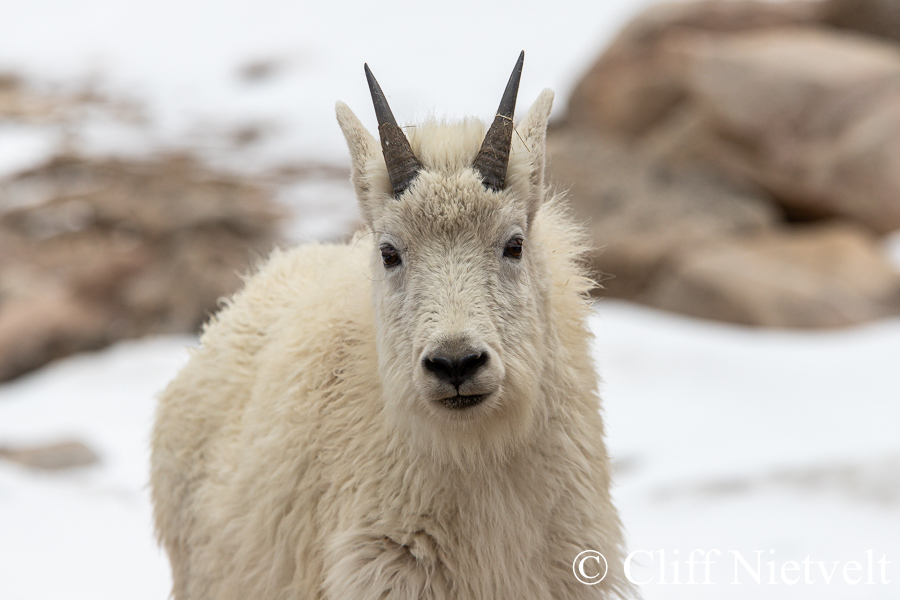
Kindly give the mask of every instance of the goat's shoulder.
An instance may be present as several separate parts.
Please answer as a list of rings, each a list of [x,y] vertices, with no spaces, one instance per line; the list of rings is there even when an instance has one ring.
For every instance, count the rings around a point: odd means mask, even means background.
[[[171,402],[216,405],[215,414],[242,412],[261,381],[277,387],[293,377],[303,376],[309,385],[339,357],[364,352],[362,346],[374,346],[368,256],[371,249],[364,238],[347,244],[306,244],[287,250],[276,250],[254,275],[247,278],[244,289],[222,302],[222,308],[205,326],[200,345],[187,365],[170,385],[164,398],[171,396]]]
[[[245,287],[232,298],[223,302],[224,308],[206,325],[202,339],[203,344],[210,346],[220,343],[235,343],[235,339],[248,338],[257,340],[252,349],[270,344],[281,335],[288,332],[295,338],[302,334],[316,334],[317,330],[333,328],[336,323],[367,315],[371,292],[369,257],[372,242],[364,236],[359,236],[344,244],[320,243],[307,243],[285,250],[275,250],[257,272],[246,279]]]

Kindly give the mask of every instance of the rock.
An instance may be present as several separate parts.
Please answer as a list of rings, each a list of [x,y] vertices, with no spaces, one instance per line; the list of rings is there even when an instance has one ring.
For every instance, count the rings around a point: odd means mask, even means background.
[[[824,23],[830,10],[856,2],[693,1],[656,6],[630,22],[573,91],[565,124],[549,134],[549,172],[555,180],[572,187],[576,213],[588,222],[595,244],[603,250],[592,259],[607,288],[601,294],[623,297],[688,314],[746,324],[783,327],[832,327],[898,314],[898,274],[873,236],[900,229],[900,47],[881,40],[837,30]],[[870,16],[878,2],[860,2]]]
[[[840,27],[890,39],[896,41],[900,41],[900,3],[895,0],[825,0],[823,4],[822,17],[825,22]]]
[[[59,470],[89,466],[99,462],[97,455],[83,443],[76,441],[67,441],[49,445],[21,448],[13,448],[0,446],[0,457],[31,468],[46,470]]]
[[[895,45],[828,29],[821,24],[822,6],[812,2],[767,3],[702,1],[663,5],[650,9],[630,23],[577,86],[570,101],[568,119],[573,125],[659,144],[671,153],[668,159],[708,164],[736,180],[760,186],[781,202],[792,218],[807,220],[843,216],[862,222],[881,234],[900,228],[900,49]]]
[[[30,287],[27,294],[17,293],[11,298],[9,294],[0,301],[0,381],[22,374],[55,358],[68,355],[75,352],[100,348],[117,338],[109,331],[110,315],[104,312],[102,305],[89,302],[75,296],[61,284],[54,285],[48,281],[41,281]],[[8,289],[14,287],[8,279],[3,282]]]
[[[27,121],[43,123],[51,119],[55,107],[53,103],[38,93],[27,89],[20,77],[14,73],[0,72],[0,118],[4,121]]]
[[[602,295],[636,299],[652,283],[659,269],[672,254],[701,243],[731,235],[764,231],[782,220],[779,211],[761,191],[735,187],[713,173],[697,169],[680,171],[668,168],[637,148],[608,137],[567,129],[551,131],[548,137],[548,176],[550,181],[572,186],[568,197],[576,216],[587,224],[597,251],[591,258],[592,265],[604,287]]]
[[[900,50],[887,44],[831,32],[799,29],[763,31],[690,40],[682,45],[690,97],[699,107],[705,123],[704,141],[684,140],[685,146],[707,146],[708,160],[767,189],[790,210],[806,218],[848,216],[882,233],[900,228]],[[709,131],[718,142],[709,145]]]
[[[664,119],[669,112],[687,99],[682,65],[679,60],[667,51],[668,46],[685,36],[706,32],[734,32],[813,23],[819,18],[815,3],[802,1],[785,2],[701,0],[657,5],[647,10],[627,25],[573,90],[566,113],[571,121],[603,131],[634,136],[645,132]]]
[[[900,315],[900,275],[887,260],[874,237],[861,228],[843,224],[828,224],[781,230],[705,245],[673,256],[642,300],[654,306],[690,315],[748,325],[772,327],[837,327]]]
[[[96,160],[71,156],[59,158],[5,182],[0,189],[7,206],[15,207],[0,213],[0,380],[9,379],[67,354],[98,348],[118,340],[150,334],[193,332],[216,310],[218,299],[240,289],[244,274],[277,243],[280,214],[273,201],[274,190],[211,170],[181,155],[144,161]]]

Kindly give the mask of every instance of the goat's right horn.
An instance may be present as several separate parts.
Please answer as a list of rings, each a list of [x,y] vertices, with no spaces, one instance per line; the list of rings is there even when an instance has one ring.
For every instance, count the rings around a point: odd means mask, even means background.
[[[479,152],[472,166],[481,174],[483,185],[489,189],[499,191],[504,188],[514,127],[513,122],[518,89],[524,60],[524,51],[522,51],[517,61],[509,80],[494,120],[486,135]]]
[[[384,157],[392,187],[394,198],[398,197],[408,188],[422,166],[413,153],[409,142],[402,130],[398,125],[394,117],[382,90],[366,63],[364,67],[378,123],[378,129]]]

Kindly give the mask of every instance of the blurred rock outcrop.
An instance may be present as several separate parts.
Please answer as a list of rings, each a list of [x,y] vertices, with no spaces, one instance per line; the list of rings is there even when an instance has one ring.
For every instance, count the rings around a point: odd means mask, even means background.
[[[605,294],[641,300],[673,255],[724,237],[771,230],[783,218],[780,209],[771,203],[766,195],[753,187],[735,185],[710,169],[698,168],[691,169],[677,168],[659,161],[648,152],[611,137],[600,136],[572,129],[551,132],[548,141],[549,166],[553,180],[569,186],[569,199],[579,217],[586,222],[599,254],[594,260]]]
[[[752,325],[762,324],[777,327],[833,327],[850,325],[896,313],[900,300],[900,279],[881,255],[873,235],[858,227],[834,223],[826,225],[809,225],[792,229],[781,228],[759,235],[745,236],[683,251],[672,256],[645,296],[650,304],[690,315]]]
[[[593,260],[608,295],[628,298],[688,314],[753,325],[788,327],[840,326],[900,314],[900,277],[880,248],[878,236],[900,228],[900,46],[886,39],[835,28],[838,2],[698,1],[656,5],[627,25],[573,91],[566,123],[550,133],[550,178],[572,188],[577,213],[589,222],[599,252]]]
[[[694,41],[679,48],[697,121],[680,139],[701,158],[738,177],[742,176],[769,191],[788,210],[805,218],[837,217],[854,219],[883,234],[900,227],[900,48],[872,40],[815,29],[789,30],[782,29]]]
[[[669,49],[688,40],[703,39],[711,35],[803,25],[815,22],[818,14],[815,4],[805,1],[771,3],[757,0],[701,0],[697,2],[675,2],[653,6],[626,26],[597,60],[572,92],[567,109],[569,122],[589,125],[600,131],[636,135],[644,133],[664,120],[672,110],[690,100],[683,64]]]
[[[0,458],[34,469],[57,471],[67,469],[87,467],[98,463],[99,459],[94,451],[79,441],[73,440],[39,446],[21,447],[16,448],[0,446]]]
[[[155,333],[192,332],[216,309],[218,299],[240,289],[242,275],[275,245],[280,217],[269,190],[259,184],[214,171],[183,155],[138,161],[63,156],[0,183],[0,380],[8,379],[69,353],[101,347],[120,339]]]
[[[895,0],[825,0],[822,14],[825,22],[835,26],[900,41],[900,3]]]

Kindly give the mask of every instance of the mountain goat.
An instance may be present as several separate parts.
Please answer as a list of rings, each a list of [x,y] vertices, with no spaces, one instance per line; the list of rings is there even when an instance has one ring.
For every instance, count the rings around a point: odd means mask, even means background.
[[[558,198],[545,198],[544,163],[546,128],[554,94],[545,89],[513,133],[513,117],[524,53],[519,59],[490,130],[474,119],[452,124],[430,121],[403,134],[367,65],[366,72],[379,124],[380,146],[343,102],[335,110],[352,158],[352,180],[367,231],[348,244],[311,244],[274,255],[205,329],[199,349],[161,397],[153,437],[151,482],[157,532],[171,559],[176,600],[427,599],[493,600],[608,598],[631,593],[623,574],[620,524],[609,495],[609,468],[586,324],[590,281],[580,263],[585,236],[567,217]],[[609,562],[608,575],[596,586],[581,584],[573,574],[573,559],[587,548],[601,552]]]

